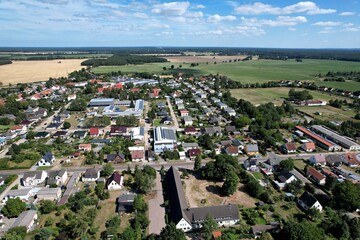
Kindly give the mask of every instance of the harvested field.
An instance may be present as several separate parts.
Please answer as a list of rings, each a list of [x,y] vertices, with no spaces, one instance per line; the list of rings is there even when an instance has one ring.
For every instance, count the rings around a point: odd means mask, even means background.
[[[184,185],[185,194],[187,198],[188,203],[190,207],[213,206],[225,204],[239,204],[249,208],[255,207],[256,200],[251,197],[245,192],[241,190],[243,188],[243,184],[239,184],[239,190],[232,195],[227,197],[221,195],[221,190],[222,182],[208,182],[210,181],[195,179],[197,178],[189,173],[189,178],[184,180],[185,184]],[[205,204],[201,204],[202,200],[206,202]]]
[[[20,61],[15,61],[11,64],[4,65],[0,66],[0,80],[4,85],[21,83],[25,83],[48,80],[51,77],[55,78],[60,77],[67,77],[68,73],[78,70],[84,67],[80,63],[87,59],[67,59],[65,60],[60,60]]]
[[[180,63],[188,63],[207,62],[211,63],[218,62],[228,61],[230,60],[232,61],[237,60],[241,60],[247,57],[246,55],[237,55],[235,56],[167,56],[162,58],[164,58],[171,62]]]

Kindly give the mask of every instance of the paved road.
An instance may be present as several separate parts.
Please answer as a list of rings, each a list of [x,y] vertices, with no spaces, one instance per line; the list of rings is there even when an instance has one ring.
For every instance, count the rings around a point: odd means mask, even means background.
[[[170,97],[165,98],[167,99],[167,103],[169,108],[173,123],[174,127],[177,129],[179,128],[179,124],[176,116],[175,115],[174,111],[172,107],[171,100],[170,102]]]
[[[149,149],[150,146],[149,142],[149,138],[150,140],[151,136],[149,136],[148,132],[151,128],[151,126],[149,122],[148,124],[145,120],[144,123],[145,121],[144,126],[144,145],[145,151]],[[145,103],[145,109],[144,114],[146,119],[147,117],[147,113],[149,109],[149,104],[146,100]]]
[[[165,208],[161,206],[164,202],[163,195],[163,191],[160,174],[158,173],[157,173],[155,190],[156,192],[155,198],[149,200],[149,218],[150,222],[149,227],[149,234],[158,234],[160,233],[162,228],[166,227],[165,218]]]
[[[11,189],[13,187],[17,184],[20,186],[20,179],[24,176],[22,175],[18,175],[18,178],[3,191],[0,195],[0,200],[4,199],[4,198]]]

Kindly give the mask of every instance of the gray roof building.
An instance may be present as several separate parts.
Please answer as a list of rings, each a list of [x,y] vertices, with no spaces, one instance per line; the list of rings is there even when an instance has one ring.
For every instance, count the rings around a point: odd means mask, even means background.
[[[27,210],[29,211],[22,212],[15,221],[12,226],[12,228],[17,227],[23,226],[26,227],[28,233],[30,231],[35,223],[35,221],[37,218],[37,211],[35,210]]]
[[[91,99],[89,103],[89,107],[94,107],[105,106],[114,105],[114,98],[95,98]]]

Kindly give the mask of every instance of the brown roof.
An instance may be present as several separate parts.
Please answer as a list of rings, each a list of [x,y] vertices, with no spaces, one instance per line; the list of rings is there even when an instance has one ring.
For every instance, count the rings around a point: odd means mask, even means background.
[[[317,180],[320,181],[326,177],[314,168],[310,167],[307,169],[307,173]]]
[[[359,163],[357,159],[356,158],[356,154],[354,153],[345,153],[345,157],[347,162],[352,165],[359,165]]]
[[[294,142],[288,142],[290,143],[286,143],[285,146],[288,151],[296,151],[296,146]]]
[[[186,127],[185,129],[185,133],[196,132],[197,132],[195,128],[193,127]]]
[[[313,149],[313,151],[316,147],[315,148],[315,143],[313,142],[309,142],[305,143],[305,148],[308,149]]]
[[[193,156],[200,155],[201,154],[201,150],[199,149],[191,149],[187,151],[189,152],[188,153],[190,157]]]
[[[234,154],[238,153],[239,150],[238,147],[232,146],[230,146],[226,148],[227,153]]]
[[[144,151],[142,150],[135,150],[131,152],[131,158],[134,159],[140,159],[144,158]]]

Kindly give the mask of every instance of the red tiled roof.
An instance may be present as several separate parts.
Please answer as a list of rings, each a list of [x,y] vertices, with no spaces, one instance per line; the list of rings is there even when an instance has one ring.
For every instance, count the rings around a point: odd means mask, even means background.
[[[20,126],[17,125],[13,126],[9,129],[12,130],[19,130],[23,128],[23,126]]]
[[[319,181],[320,181],[326,177],[321,173],[319,172],[314,168],[310,167],[307,169],[307,173],[311,175],[314,178]]]
[[[296,126],[296,128],[312,138],[329,147],[333,147],[334,145],[322,138],[316,135],[305,128],[300,126]]]
[[[212,236],[213,234],[213,238],[218,238],[222,236],[222,235],[221,231],[213,231]]]
[[[193,156],[200,155],[201,154],[201,150],[199,149],[191,149],[187,151],[189,152],[188,153],[190,157]]]
[[[90,135],[98,135],[99,133],[99,129],[97,128],[90,128]]]
[[[294,142],[289,142],[285,144],[286,149],[289,151],[296,151],[296,146]]]
[[[315,143],[313,142],[307,142],[306,144],[305,142],[305,147],[306,149],[310,149],[315,150],[316,148]]]
[[[226,151],[231,154],[235,154],[238,153],[238,149],[239,151],[238,147],[234,146],[230,146],[226,148]]]
[[[91,150],[91,144],[79,144],[79,148],[84,148],[86,149],[90,148]]]
[[[359,165],[359,163],[356,158],[356,154],[354,153],[345,153],[345,157],[348,163],[350,163],[352,165]]]

